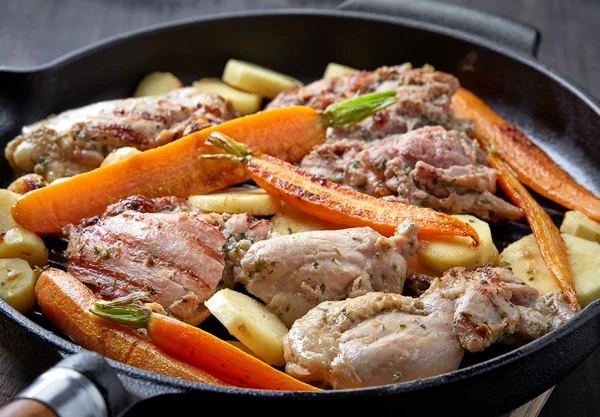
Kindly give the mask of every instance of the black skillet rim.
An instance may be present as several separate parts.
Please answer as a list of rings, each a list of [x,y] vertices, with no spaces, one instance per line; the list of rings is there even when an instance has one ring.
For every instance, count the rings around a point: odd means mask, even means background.
[[[508,365],[569,336],[571,332],[596,318],[600,313],[600,300],[596,300],[563,326],[548,334],[519,348],[482,362],[445,374],[413,381],[390,385],[348,390],[332,390],[317,392],[258,390],[218,386],[179,379],[147,371],[106,358],[112,367],[122,374],[136,379],[168,386],[185,392],[201,390],[201,391],[271,397],[304,399],[326,397],[333,399],[341,399],[350,393],[354,396],[387,395],[401,394],[461,381]],[[496,52],[527,66],[548,77],[575,95],[600,117],[600,104],[572,81],[559,75],[549,68],[531,58],[526,57],[480,37],[437,25],[399,17],[392,17],[371,13],[324,9],[267,9],[263,10],[213,14],[205,16],[182,19],[120,34],[85,47],[79,48],[48,63],[38,66],[9,68],[0,66],[0,71],[23,73],[41,72],[62,66],[87,55],[139,36],[197,24],[205,22],[265,16],[271,17],[296,15],[320,16],[384,22],[432,32],[444,36],[449,36]],[[80,346],[57,335],[34,322],[8,305],[4,300],[0,299],[0,310],[11,320],[59,350],[63,355],[74,354],[82,350]]]

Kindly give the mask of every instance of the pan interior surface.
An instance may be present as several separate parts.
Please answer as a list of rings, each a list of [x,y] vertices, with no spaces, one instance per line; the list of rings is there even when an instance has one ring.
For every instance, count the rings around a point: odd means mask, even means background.
[[[55,113],[101,100],[130,96],[143,76],[154,71],[171,71],[187,84],[202,77],[220,77],[227,60],[233,58],[257,63],[295,77],[306,83],[319,79],[327,63],[332,62],[367,70],[409,62],[416,66],[431,64],[438,70],[455,74],[463,86],[473,91],[505,118],[520,128],[581,184],[600,196],[600,148],[594,142],[600,135],[600,113],[596,105],[576,89],[539,65],[496,49],[413,23],[355,13],[305,12],[265,12],[205,19],[151,30],[100,45],[35,71],[0,75],[0,133],[3,146],[19,133],[21,127]],[[586,332],[582,330],[600,310],[595,302],[574,325],[568,323],[555,341],[552,334],[518,350],[493,359],[488,381],[485,373],[490,356],[481,356],[456,373],[391,387],[361,390],[351,393],[321,393],[328,397],[362,399],[388,394],[415,393],[415,399],[424,401],[431,395],[448,396],[444,392],[461,392],[480,395],[471,407],[487,404],[492,410],[508,410],[542,392],[571,370],[591,352],[594,334],[600,340],[598,324]],[[501,360],[508,364],[525,356],[537,363],[539,380],[528,389],[518,382],[505,391],[506,398],[481,396],[482,390],[491,390],[495,379],[499,385],[515,377],[517,370],[502,370]],[[149,380],[169,388],[158,392],[191,391],[198,387],[217,396],[228,392],[157,376],[118,363],[117,368],[131,380]],[[499,249],[530,231],[525,224],[500,223],[492,228]],[[542,368],[541,361],[548,359],[558,343],[563,343],[563,348],[577,345],[577,340],[587,348],[551,369]],[[274,399],[309,398],[301,393],[251,393],[233,390],[251,403],[264,396]],[[0,171],[5,187],[15,177],[4,158],[0,164]],[[564,209],[542,200],[558,224]],[[32,332],[47,339],[49,333],[29,323]],[[53,339],[58,349],[65,351],[76,348],[70,343],[62,344]],[[32,319],[50,330],[52,326],[37,314]],[[460,381],[473,380],[469,386]],[[531,373],[537,369],[532,362]]]

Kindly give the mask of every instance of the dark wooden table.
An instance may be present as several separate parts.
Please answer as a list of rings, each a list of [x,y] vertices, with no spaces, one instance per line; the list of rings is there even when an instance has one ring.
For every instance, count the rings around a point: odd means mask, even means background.
[[[328,8],[334,7],[341,2],[337,0],[150,0],[3,0],[0,4],[0,66],[13,67],[34,66],[48,62],[61,55],[99,40],[146,26],[177,19],[225,11],[267,8],[297,7]],[[478,8],[522,21],[538,28],[542,34],[542,43],[539,54],[539,61],[575,82],[600,99],[600,0],[439,0],[450,3]],[[600,416],[600,349],[555,388],[539,417]],[[32,376],[1,347],[1,338],[11,335],[0,335],[0,405],[31,381]]]

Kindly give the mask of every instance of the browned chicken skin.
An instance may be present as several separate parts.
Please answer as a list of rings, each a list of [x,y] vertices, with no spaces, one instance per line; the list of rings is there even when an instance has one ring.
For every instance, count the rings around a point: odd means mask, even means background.
[[[335,182],[344,184],[370,195],[414,205],[422,206],[449,213],[470,213],[487,220],[509,219],[516,220],[522,217],[521,210],[496,196],[496,170],[487,166],[486,155],[476,142],[463,133],[455,130],[447,130],[440,126],[426,126],[401,135],[392,135],[382,139],[373,141],[343,140],[318,146],[302,160],[302,167],[316,174]]]
[[[70,176],[99,167],[105,156],[114,149],[129,146],[144,150],[160,146],[200,129],[237,117],[230,103],[219,96],[203,92],[192,87],[175,90],[167,95],[132,98],[101,102],[61,113],[23,128],[22,133],[5,147],[5,156],[17,174],[34,172],[51,181],[57,178]]]
[[[504,269],[486,267],[470,271],[460,268],[451,269],[441,278],[433,280],[431,287],[417,299],[390,293],[372,292],[360,297],[339,301],[328,301],[320,304],[294,323],[284,340],[284,353],[286,361],[286,372],[301,380],[336,389],[345,389],[397,383],[437,375],[458,369],[465,350],[479,353],[494,343],[537,338],[561,325],[576,313],[563,294],[551,293],[540,297],[537,291]]]
[[[382,67],[372,71],[364,71],[354,74],[322,79],[305,86],[285,91],[279,94],[266,108],[272,108],[299,105],[306,105],[322,111],[330,104],[350,98],[358,94],[363,94],[378,91],[397,90],[398,102],[354,125],[328,129],[327,140],[331,142],[343,139],[374,140],[394,134],[403,133],[427,125],[440,125],[464,129],[468,124],[464,121],[454,119],[449,111],[450,99],[459,86],[458,80],[450,74],[435,71],[429,67],[413,69],[410,63],[397,66]]]
[[[235,278],[244,285],[247,291],[265,302],[268,309],[275,313],[288,327],[322,301],[331,300],[341,300],[375,291],[402,293],[407,267],[406,258],[414,253],[418,244],[417,238],[418,226],[408,222],[399,226],[395,235],[388,239],[368,227],[337,230],[304,232],[286,236],[278,236],[254,244],[241,259],[239,268],[234,269]]]

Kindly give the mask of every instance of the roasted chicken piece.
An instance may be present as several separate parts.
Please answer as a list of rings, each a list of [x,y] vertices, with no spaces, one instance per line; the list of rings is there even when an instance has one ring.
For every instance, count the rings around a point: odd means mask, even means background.
[[[452,75],[435,71],[430,67],[413,69],[411,64],[407,63],[399,66],[382,67],[372,71],[364,71],[353,74],[322,79],[305,86],[285,91],[279,94],[266,108],[272,108],[299,105],[306,105],[322,111],[329,105],[358,95],[377,91],[396,90],[399,99],[397,103],[352,126],[328,129],[327,140],[331,142],[343,139],[374,140],[394,134],[403,133],[427,125],[440,125],[465,129],[468,122],[454,119],[449,109],[451,97],[459,87],[459,81]]]
[[[300,380],[336,389],[357,388],[403,382],[437,375],[458,369],[465,350],[478,353],[496,342],[511,342],[535,339],[558,327],[576,314],[564,294],[552,293],[540,297],[537,291],[504,269],[485,267],[470,271],[460,268],[451,269],[442,278],[434,279],[429,289],[418,298],[389,293],[374,292],[355,298],[339,301],[327,301],[320,304],[294,323],[284,340],[284,353],[286,361],[286,372]]]
[[[350,186],[367,194],[409,204],[432,208],[439,211],[456,214],[467,213],[489,220],[507,219],[516,220],[522,217],[520,209],[496,196],[496,170],[487,166],[486,155],[479,145],[465,134],[455,130],[447,130],[440,126],[428,126],[400,135],[393,135],[372,142],[344,140],[318,146],[304,158],[301,164],[303,168],[332,181]]]
[[[5,149],[5,156],[17,174],[35,172],[49,181],[62,177],[67,177],[99,167],[103,160],[113,149],[128,146],[143,150],[157,147],[200,129],[237,117],[230,103],[216,95],[203,92],[195,88],[189,87],[173,91],[163,96],[153,96],[107,101],[97,103],[73,110],[69,110],[23,128],[22,133],[8,144]]]
[[[202,303],[212,295],[221,279],[224,267],[223,248],[226,240],[217,228],[203,221],[200,215],[184,212],[140,213],[133,211],[126,211],[118,215],[95,219],[82,226],[72,228],[69,237],[67,270],[82,281],[93,286],[100,298],[111,299],[136,291],[148,292],[154,302],[161,305],[176,317],[189,323],[199,324],[208,314]]]
[[[234,269],[234,275],[237,281],[242,283],[248,292],[265,302],[267,308],[278,316],[289,327],[312,308],[327,300],[339,300],[360,296],[372,291],[401,293],[407,269],[407,257],[414,253],[418,244],[417,238],[418,226],[412,223],[406,222],[399,226],[395,235],[388,239],[368,227],[323,231],[314,231],[270,238],[252,245],[241,259],[240,266]]]
[[[95,292],[103,299],[110,299],[128,294],[134,291],[142,291],[148,293],[154,301],[178,318],[193,324],[198,324],[209,314],[203,303],[220,287],[234,287],[231,270],[252,243],[269,237],[272,228],[267,220],[257,220],[248,214],[224,215],[213,213],[206,214],[194,212],[184,199],[173,197],[150,199],[140,196],[132,196],[108,207],[103,216],[85,220],[78,225],[68,227],[66,231],[69,237],[67,270],[80,280],[91,285]]]

